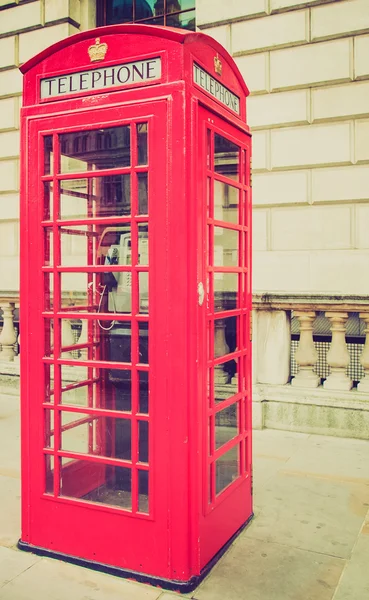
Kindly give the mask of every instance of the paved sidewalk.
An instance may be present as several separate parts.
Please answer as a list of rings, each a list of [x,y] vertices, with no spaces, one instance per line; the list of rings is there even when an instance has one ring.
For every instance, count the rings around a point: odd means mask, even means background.
[[[254,432],[255,517],[252,523],[235,542],[206,579],[189,597],[202,600],[369,600],[369,442],[266,430]],[[178,600],[178,595],[57,561],[21,552],[16,549],[20,528],[19,413],[17,396],[0,396],[0,600]]]

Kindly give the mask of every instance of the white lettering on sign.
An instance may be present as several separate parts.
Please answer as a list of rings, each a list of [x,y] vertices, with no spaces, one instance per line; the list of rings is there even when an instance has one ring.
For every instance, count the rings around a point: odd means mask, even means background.
[[[196,64],[194,62],[193,69],[193,76],[194,82],[223,104],[233,111],[237,114],[240,114],[240,98],[233,93],[227,88]]]
[[[41,79],[41,98],[44,99],[72,94],[78,94],[88,91],[114,87],[122,87],[133,84],[161,79],[161,57],[151,59],[145,59],[140,61],[105,67],[48,78]]]

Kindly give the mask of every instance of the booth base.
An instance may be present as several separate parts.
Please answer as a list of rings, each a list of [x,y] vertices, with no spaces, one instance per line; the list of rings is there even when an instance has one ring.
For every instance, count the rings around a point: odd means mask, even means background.
[[[65,561],[76,565],[119,577],[135,580],[140,583],[147,584],[165,589],[182,593],[189,593],[195,590],[238,536],[246,527],[254,517],[253,513],[249,518],[217,553],[213,558],[202,570],[200,575],[191,577],[188,581],[179,581],[156,577],[133,571],[97,562],[84,559],[59,552],[52,551],[42,547],[34,546],[19,539],[17,546],[20,550],[32,553],[38,555]]]

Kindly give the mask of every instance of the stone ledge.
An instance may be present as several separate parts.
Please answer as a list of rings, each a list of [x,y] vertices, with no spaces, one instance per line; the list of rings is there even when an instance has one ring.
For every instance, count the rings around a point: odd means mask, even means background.
[[[281,386],[273,385],[255,385],[253,392],[254,428],[264,428],[279,429],[306,433],[363,439],[369,439],[369,395],[353,390],[347,392],[337,391],[326,391],[321,387],[311,390],[294,388],[289,384]]]

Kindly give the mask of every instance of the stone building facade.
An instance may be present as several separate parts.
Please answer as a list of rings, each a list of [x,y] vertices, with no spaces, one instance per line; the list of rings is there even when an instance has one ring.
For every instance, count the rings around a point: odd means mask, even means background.
[[[351,435],[366,437],[369,431],[369,419],[364,396],[369,388],[369,350],[365,350],[365,328],[369,326],[369,164],[369,4],[367,0],[196,0],[196,24],[198,29],[212,36],[225,46],[235,59],[251,92],[248,102],[248,118],[253,134],[253,230],[254,252],[253,281],[255,296],[254,333],[255,424]],[[21,103],[22,77],[17,67],[36,53],[60,39],[96,25],[96,0],[0,0],[0,305],[4,307],[5,326],[0,337],[4,358],[13,358],[13,308],[17,305],[19,263],[19,111]],[[357,344],[354,351],[346,343],[345,332]],[[323,352],[318,339],[319,332],[327,346]]]

